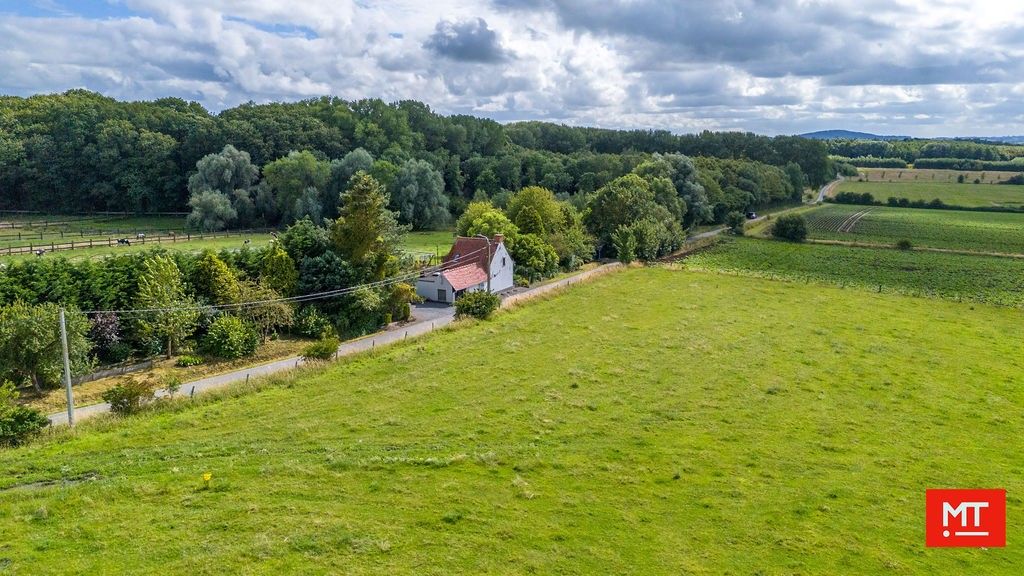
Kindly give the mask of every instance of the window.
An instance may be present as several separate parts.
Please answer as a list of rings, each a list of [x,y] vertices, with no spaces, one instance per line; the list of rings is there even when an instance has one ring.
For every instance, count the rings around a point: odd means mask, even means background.
[[[506,258],[504,257],[502,257],[502,267],[505,267],[506,265]]]

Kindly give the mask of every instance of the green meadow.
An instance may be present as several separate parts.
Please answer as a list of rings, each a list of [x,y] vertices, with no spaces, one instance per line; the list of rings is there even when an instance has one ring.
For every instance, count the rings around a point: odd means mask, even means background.
[[[291,573],[400,574],[1009,574],[1024,571],[1024,551],[1014,544],[1024,521],[1022,455],[1006,442],[1023,434],[1024,366],[1017,337],[1024,315],[1020,310],[663,267],[635,268],[574,287],[563,294],[370,354],[254,384],[243,393],[172,404],[137,417],[93,422],[0,455],[0,566],[11,574],[274,574]],[[1002,550],[924,548],[924,495],[927,487],[1006,487],[1011,544]]]
[[[1024,208],[1024,186],[993,184],[975,184],[970,180],[964,183],[931,181],[904,181],[890,182],[846,180],[839,184],[835,192],[869,193],[878,201],[885,203],[890,197],[905,198],[911,201],[920,200],[927,202],[937,198],[949,205],[965,207],[995,207]]]

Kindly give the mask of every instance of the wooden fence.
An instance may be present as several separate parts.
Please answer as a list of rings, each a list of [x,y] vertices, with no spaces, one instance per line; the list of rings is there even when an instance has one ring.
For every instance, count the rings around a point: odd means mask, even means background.
[[[9,256],[23,254],[30,254],[40,250],[47,252],[55,252],[102,247],[108,247],[112,248],[122,246],[117,241],[126,236],[114,234],[104,239],[91,239],[61,243],[54,241],[49,242],[31,243],[27,245],[0,248],[0,255]],[[130,236],[126,238],[131,245],[157,245],[220,238],[238,237],[247,235],[268,233],[273,229],[251,229],[249,230],[232,230],[220,232],[200,233],[171,233],[156,235],[147,235],[141,238]]]

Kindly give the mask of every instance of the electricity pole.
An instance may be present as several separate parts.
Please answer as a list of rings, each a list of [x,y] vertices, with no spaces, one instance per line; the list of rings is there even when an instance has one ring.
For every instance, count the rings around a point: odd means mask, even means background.
[[[64,376],[64,380],[66,391],[68,422],[69,426],[74,426],[74,407],[70,371],[69,352],[65,314],[65,310],[61,307],[59,315],[62,349]]]
[[[487,243],[487,258],[486,262],[487,280],[487,291],[490,295],[491,291],[491,243],[490,238],[482,234],[476,236],[483,238]]]

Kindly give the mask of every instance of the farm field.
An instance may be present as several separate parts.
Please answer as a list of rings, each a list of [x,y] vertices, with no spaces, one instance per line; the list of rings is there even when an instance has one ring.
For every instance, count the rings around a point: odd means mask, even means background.
[[[1024,490],[1019,452],[1005,449],[1005,439],[1024,433],[1016,408],[1024,401],[1018,343],[1009,337],[1024,319],[1021,311],[725,275],[648,268],[628,270],[476,324],[270,383],[258,392],[147,415],[112,424],[97,422],[21,449],[0,452],[0,530],[20,537],[3,540],[0,553],[12,573],[166,573],[219,574],[227,572],[462,573],[906,573],[1014,573],[1024,569],[1024,551],[1012,545],[1003,549],[924,550],[922,505],[926,488],[937,486],[1001,486],[1012,495]],[[1008,502],[1008,526],[1024,524],[1024,505],[1013,495]],[[211,489],[202,489],[202,473],[212,473]]]
[[[900,182],[909,183],[913,182],[922,183],[928,182],[935,183],[951,183],[956,184],[959,176],[963,175],[966,183],[973,183],[975,179],[979,180],[984,184],[992,184],[1004,181],[1014,176],[1016,172],[1000,171],[964,171],[939,169],[889,168],[858,168],[861,177],[870,182]]]
[[[264,246],[269,243],[272,237],[269,233],[242,234],[232,231],[229,236],[219,232],[211,237],[180,240],[175,242],[165,241],[157,242],[149,239],[143,244],[135,242],[130,246],[102,246],[90,248],[78,248],[45,254],[43,258],[65,258],[72,260],[104,258],[113,254],[151,250],[157,248],[175,251],[199,252],[205,250],[219,251],[226,249],[230,250],[239,249],[246,246],[245,241],[250,240],[249,248],[258,248]],[[36,258],[34,254],[20,254],[9,256],[5,255],[0,247],[0,262],[8,262]]]
[[[796,244],[776,241],[739,238],[720,242],[712,248],[687,258],[681,266],[691,270],[718,271],[745,276],[780,278],[800,282],[819,282],[885,292],[938,297],[1018,307],[1024,307],[1024,259],[918,251],[903,251],[892,249],[877,249],[817,244]]]
[[[1008,185],[963,183],[897,182],[862,182],[854,180],[846,180],[837,185],[836,192],[870,193],[877,201],[885,203],[890,197],[905,198],[911,201],[920,200],[928,202],[936,198],[949,205],[972,208],[983,207],[1024,208],[1024,186]]]
[[[914,246],[948,249],[1015,254],[1024,253],[1024,213],[1004,213],[900,208],[829,204],[804,213],[808,223],[809,238],[817,239],[878,243],[891,245],[903,239],[910,240]]]

